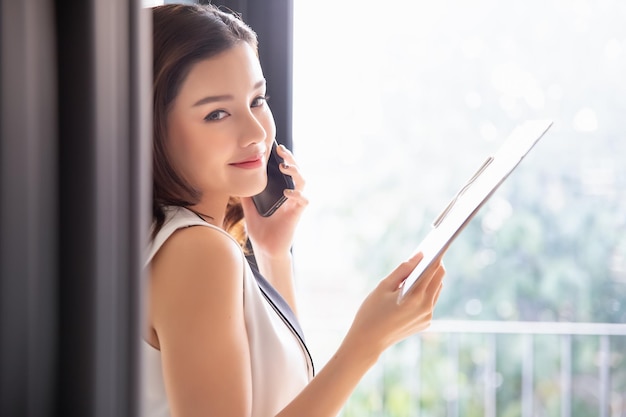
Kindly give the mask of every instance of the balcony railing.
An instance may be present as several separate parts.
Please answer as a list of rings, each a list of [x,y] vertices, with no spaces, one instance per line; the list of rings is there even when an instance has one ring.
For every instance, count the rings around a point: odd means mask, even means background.
[[[542,322],[452,321],[435,320],[429,330],[404,342],[384,355],[381,362],[368,374],[344,410],[343,416],[427,417],[434,416],[457,417],[479,416],[483,417],[508,416],[607,417],[626,416],[626,324]]]

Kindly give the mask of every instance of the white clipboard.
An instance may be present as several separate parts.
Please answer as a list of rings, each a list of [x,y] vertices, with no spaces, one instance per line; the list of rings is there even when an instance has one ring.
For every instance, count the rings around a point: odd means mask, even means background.
[[[500,185],[519,164],[524,157],[543,136],[552,125],[552,121],[546,120],[529,120],[515,128],[511,134],[494,154],[488,156],[476,172],[457,193],[443,211],[435,220],[432,228],[416,249],[415,253],[422,252],[424,257],[403,283],[400,295],[402,298],[418,280],[427,268],[443,253]]]

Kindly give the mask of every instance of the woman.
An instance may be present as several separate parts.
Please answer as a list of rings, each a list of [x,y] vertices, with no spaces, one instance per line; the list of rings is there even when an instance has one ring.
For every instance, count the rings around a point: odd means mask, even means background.
[[[144,416],[196,416],[259,417],[282,416],[336,417],[355,386],[386,348],[429,325],[445,271],[439,261],[401,303],[397,302],[400,285],[422,257],[418,254],[400,265],[373,290],[361,306],[350,329],[336,353],[316,376],[295,316],[296,306],[290,249],[296,226],[307,201],[303,194],[304,181],[293,155],[283,146],[277,151],[285,161],[280,170],[294,178],[295,190],[285,192],[287,200],[270,218],[258,215],[250,197],[264,189],[267,180],[266,163],[275,135],[275,124],[267,102],[265,82],[257,54],[256,34],[237,17],[211,6],[166,5],[153,8],[154,46],[154,225],[149,258],[150,278],[144,352]],[[248,238],[257,264],[248,263],[244,250]]]

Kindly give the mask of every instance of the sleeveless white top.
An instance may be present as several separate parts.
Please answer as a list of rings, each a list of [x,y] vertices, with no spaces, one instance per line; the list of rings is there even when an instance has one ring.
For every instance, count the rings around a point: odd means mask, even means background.
[[[312,361],[295,318],[289,319],[291,313],[286,304],[258,273],[252,270],[242,251],[242,260],[244,264],[243,289],[244,313],[251,363],[252,395],[252,410],[251,417],[273,417],[298,394],[312,378],[314,373]],[[142,359],[142,417],[170,417],[169,405],[163,377],[160,352],[143,340],[141,349]],[[229,236],[226,232],[206,222],[189,210],[177,207],[167,209],[164,224],[149,246],[146,267],[163,244],[177,229],[193,226],[211,227]]]

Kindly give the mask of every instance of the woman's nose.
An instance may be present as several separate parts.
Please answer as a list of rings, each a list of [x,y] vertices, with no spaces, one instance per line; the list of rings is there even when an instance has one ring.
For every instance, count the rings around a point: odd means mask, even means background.
[[[243,147],[250,144],[263,142],[267,137],[266,129],[260,119],[251,111],[248,111],[240,122],[240,142]]]

